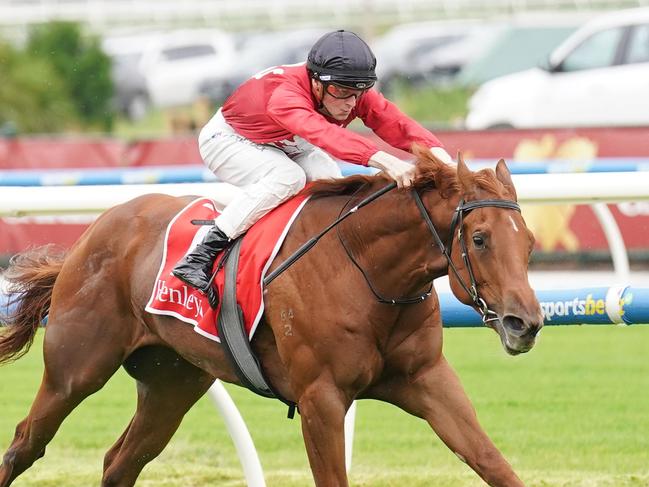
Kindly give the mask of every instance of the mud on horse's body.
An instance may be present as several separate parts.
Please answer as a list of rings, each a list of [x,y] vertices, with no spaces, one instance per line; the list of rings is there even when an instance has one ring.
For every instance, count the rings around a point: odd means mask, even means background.
[[[541,310],[527,279],[527,262],[534,241],[514,203],[516,195],[509,173],[502,160],[495,169],[472,173],[460,159],[456,171],[423,150],[419,154],[414,189],[392,190],[349,218],[271,284],[266,290],[264,323],[258,327],[252,345],[270,382],[279,393],[298,404],[306,448],[317,487],[347,487],[344,454],[344,415],[355,398],[383,400],[427,421],[440,438],[491,486],[519,486],[523,484],[477,422],[476,414],[458,379],[442,354],[442,326],[436,293],[416,304],[390,305],[378,301],[367,282],[382,295],[392,297],[416,296],[426,291],[432,279],[449,273],[449,264],[429,228],[432,223],[443,243],[454,241],[449,258],[457,272],[450,271],[450,287],[460,300],[485,310],[506,351],[513,354],[529,351],[542,324]],[[40,456],[66,416],[87,396],[100,389],[122,364],[138,383],[138,409],[125,431],[105,456],[102,486],[132,486],[145,464],[157,456],[172,437],[186,411],[202,396],[216,377],[235,384],[238,380],[221,347],[175,318],[151,315],[144,311],[159,266],[166,225],[189,199],[149,194],[105,212],[87,231],[64,258],[33,250],[17,257],[3,276],[21,293],[22,303],[0,339],[0,359],[6,361],[26,351],[44,314],[50,312],[44,340],[46,373],[28,416],[20,423],[0,469],[0,487],[6,487]],[[389,182],[381,176],[357,176],[338,181],[316,183],[314,195],[292,226],[274,267],[346,209]],[[454,228],[451,223],[461,200],[470,205]],[[286,316],[290,317],[291,334],[286,334]],[[413,190],[421,197],[422,207],[418,207]],[[349,256],[365,271],[365,278]]]

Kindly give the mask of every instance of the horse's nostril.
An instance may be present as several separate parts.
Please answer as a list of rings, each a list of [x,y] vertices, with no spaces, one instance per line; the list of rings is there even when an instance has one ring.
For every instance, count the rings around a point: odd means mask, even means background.
[[[525,331],[525,325],[522,319],[516,316],[512,315],[506,315],[502,321],[504,327],[512,332],[520,337]]]
[[[529,338],[534,339],[538,334],[542,326],[542,323],[527,322],[515,315],[506,315],[502,320],[503,327],[512,335],[521,338]]]

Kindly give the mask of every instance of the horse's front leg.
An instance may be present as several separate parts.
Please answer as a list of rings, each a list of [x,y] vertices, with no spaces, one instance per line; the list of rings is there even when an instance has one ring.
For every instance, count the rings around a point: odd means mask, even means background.
[[[300,396],[298,403],[301,419],[303,435],[308,456],[316,487],[348,487],[345,465],[344,422],[346,411],[349,405],[342,393],[332,382],[325,379],[316,381],[310,384]]]
[[[441,439],[460,459],[468,464],[488,485],[496,487],[509,487],[524,486],[522,482],[479,424],[475,411],[456,374],[441,353],[436,354],[435,350],[421,350],[419,345],[414,345],[418,350],[403,351],[411,357],[430,357],[417,364],[409,363],[412,367],[405,373],[398,368],[383,381],[373,387],[370,396],[395,404],[407,412],[426,420]],[[413,337],[414,341],[406,340],[404,347],[414,343],[435,343],[434,336],[441,333],[441,325],[439,331],[432,331],[432,337]],[[439,344],[441,349],[441,334]]]

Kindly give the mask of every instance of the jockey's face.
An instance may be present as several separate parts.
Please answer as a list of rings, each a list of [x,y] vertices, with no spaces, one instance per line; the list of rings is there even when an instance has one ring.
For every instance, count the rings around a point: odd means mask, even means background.
[[[343,98],[333,95],[339,92],[338,90],[330,90],[336,92],[333,94],[327,88],[333,85],[328,86],[317,80],[312,80],[312,90],[317,99],[321,101],[322,105],[321,112],[337,120],[342,121],[346,120],[350,115],[352,110],[356,105],[358,99],[364,91],[347,89],[344,94],[349,94],[349,96]]]

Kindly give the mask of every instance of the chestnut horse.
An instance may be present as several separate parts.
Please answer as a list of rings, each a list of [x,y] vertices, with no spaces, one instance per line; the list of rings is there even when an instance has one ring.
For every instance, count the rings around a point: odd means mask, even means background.
[[[266,288],[265,316],[251,343],[269,382],[283,397],[298,404],[304,440],[315,484],[320,487],[347,487],[344,452],[344,416],[355,398],[383,400],[427,421],[438,436],[490,486],[521,486],[522,482],[480,426],[468,397],[442,352],[442,325],[436,292],[426,297],[431,281],[450,272],[450,285],[456,297],[483,313],[486,324],[496,330],[505,349],[510,355],[529,351],[542,324],[541,308],[528,282],[527,267],[533,240],[516,205],[516,193],[508,170],[502,159],[494,170],[470,171],[460,158],[457,169],[434,158],[427,150],[417,150],[417,175],[412,189],[394,189],[356,211]],[[133,419],[105,456],[102,486],[133,486],[143,467],[165,448],[185,414],[217,378],[237,384],[238,379],[221,346],[193,331],[192,327],[172,317],[148,314],[145,310],[160,262],[166,225],[191,199],[155,194],[140,197],[104,212],[63,258],[46,250],[25,252],[13,259],[4,276],[22,301],[0,340],[0,361],[6,362],[25,354],[44,315],[49,315],[44,338],[45,369],[42,383],[26,419],[20,422],[0,468],[0,487],[6,487],[42,455],[64,419],[85,398],[100,389],[121,365],[137,380],[138,403]],[[351,206],[390,182],[383,176],[357,176],[315,184],[312,197],[292,226],[274,267]],[[448,258],[444,244],[453,242]],[[376,294],[390,297],[383,303]]]

